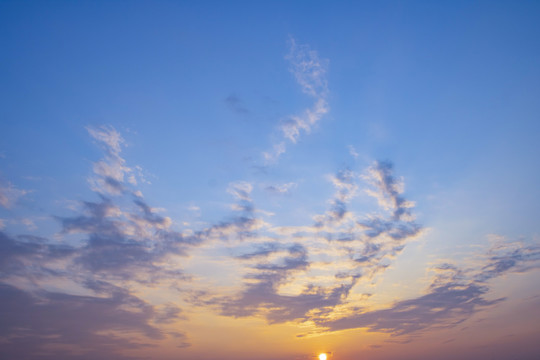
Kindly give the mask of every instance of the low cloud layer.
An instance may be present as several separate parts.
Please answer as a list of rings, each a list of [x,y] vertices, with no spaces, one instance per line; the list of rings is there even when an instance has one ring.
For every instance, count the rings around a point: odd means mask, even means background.
[[[385,332],[396,336],[401,335],[409,335],[429,329],[456,325],[466,320],[477,312],[505,300],[504,298],[490,298],[488,294],[490,290],[488,280],[513,272],[521,272],[531,268],[540,268],[540,245],[525,246],[520,242],[506,242],[490,248],[485,257],[485,262],[472,269],[463,269],[455,265],[445,263],[433,269],[436,274],[425,295],[416,298],[400,301],[385,309],[372,311],[364,309],[349,311],[347,315],[336,319],[321,319],[318,324],[331,331],[360,328],[366,328],[370,331]]]
[[[478,312],[497,305],[506,299],[490,296],[490,281],[506,274],[527,272],[540,266],[540,248],[538,244],[502,241],[497,242],[472,265],[444,263],[432,269],[434,275],[431,285],[418,297],[400,300],[384,308],[373,310],[366,305],[371,294],[359,294],[358,289],[384,273],[410,242],[422,235],[424,228],[415,220],[414,203],[406,198],[403,179],[395,175],[391,162],[375,162],[363,171],[345,167],[327,178],[335,193],[324,201],[327,211],[312,215],[311,223],[287,227],[272,223],[267,211],[258,207],[254,199],[261,194],[283,195],[299,185],[291,182],[271,186],[244,181],[231,182],[226,190],[232,199],[228,214],[218,221],[195,228],[175,229],[175,221],[149,205],[130,178],[133,174],[122,155],[123,139],[113,127],[102,127],[88,132],[104,149],[104,158],[96,163],[90,184],[95,193],[95,200],[81,202],[75,213],[69,216],[54,216],[61,229],[54,238],[0,233],[0,281],[2,354],[23,358],[51,358],[89,359],[97,357],[131,359],[122,349],[150,348],[160,342],[173,340],[179,348],[189,346],[189,335],[177,327],[179,322],[188,321],[184,307],[195,306],[225,317],[260,317],[270,324],[290,322],[308,326],[311,330],[298,337],[355,328],[409,338],[435,328],[455,326]],[[220,252],[225,262],[235,267],[238,286],[222,290],[191,280],[198,275],[186,272],[182,263],[196,251],[204,259],[209,259],[204,250],[214,253]],[[177,294],[160,302],[146,300],[136,289],[157,289]],[[356,210],[365,207],[366,202],[375,205],[370,212]]]

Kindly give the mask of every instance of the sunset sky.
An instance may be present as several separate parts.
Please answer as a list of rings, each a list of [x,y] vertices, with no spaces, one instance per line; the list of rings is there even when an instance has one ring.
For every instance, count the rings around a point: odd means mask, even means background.
[[[325,353],[328,360],[506,359],[537,360],[540,354],[540,1],[0,1],[0,359],[315,360]]]

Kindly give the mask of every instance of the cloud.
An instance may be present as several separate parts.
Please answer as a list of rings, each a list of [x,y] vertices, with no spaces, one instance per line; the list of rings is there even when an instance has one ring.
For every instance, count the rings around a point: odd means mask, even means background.
[[[236,113],[241,114],[246,114],[250,112],[244,107],[243,102],[240,98],[233,94],[232,94],[225,98],[226,105],[227,104],[228,105],[230,109]]]
[[[250,267],[251,271],[246,276],[246,284],[243,290],[235,297],[219,297],[207,300],[206,304],[217,305],[224,316],[242,317],[256,315],[263,315],[271,323],[278,323],[297,320],[303,321],[309,318],[311,312],[320,313],[329,311],[346,297],[352,285],[346,286],[340,285],[330,288],[325,288],[308,284],[304,288],[299,295],[288,295],[279,293],[280,286],[284,284],[296,273],[306,270],[309,266],[307,249],[299,243],[288,245],[268,243],[256,251],[238,257],[245,260],[259,259]],[[271,261],[269,257],[276,254],[280,254]]]
[[[177,259],[170,263],[170,257],[187,254],[188,249],[199,244],[204,238],[184,235],[171,229],[172,219],[160,215],[137,194],[137,190],[128,191],[134,183],[123,179],[129,168],[119,154],[123,143],[121,136],[111,127],[102,127],[97,130],[89,128],[89,133],[99,142],[105,152],[105,160],[94,166],[96,176],[92,188],[98,195],[98,201],[83,201],[73,216],[55,217],[63,228],[54,240],[30,235],[12,236],[0,231],[0,331],[2,355],[15,358],[72,359],[89,359],[102,358],[131,359],[140,358],[125,355],[122,351],[127,348],[134,349],[151,346],[168,335],[163,326],[182,318],[182,309],[173,304],[152,305],[130,293],[134,283],[138,286],[159,286],[161,280],[173,285],[187,279]],[[186,335],[178,331],[170,334],[181,347],[189,346]]]
[[[105,195],[120,195],[124,190],[125,176],[131,184],[136,184],[136,180],[133,174],[133,169],[125,165],[125,160],[120,156],[122,148],[125,142],[121,135],[111,126],[102,126],[98,128],[86,127],[89,133],[105,151],[105,158],[93,164],[93,170],[95,175],[88,180],[92,190]]]
[[[357,328],[366,328],[370,331],[383,332],[399,335],[410,334],[434,326],[453,326],[463,321],[480,309],[498,302],[502,299],[492,300],[487,300],[483,297],[489,288],[473,283],[467,284],[449,283],[431,288],[429,293],[420,297],[395,303],[391,308],[354,314],[349,315],[336,320],[322,321],[318,324],[332,331]]]
[[[271,150],[263,153],[266,164],[275,163],[286,150],[287,143],[296,143],[300,137],[302,133],[308,133],[330,109],[327,101],[328,91],[326,76],[328,65],[328,60],[320,59],[316,51],[312,50],[306,45],[298,45],[292,37],[289,42],[290,44],[290,51],[286,58],[290,64],[290,70],[297,82],[301,87],[303,93],[313,98],[314,104],[299,114],[288,116],[280,125],[279,130],[281,134],[281,138],[274,144]]]
[[[122,146],[125,144],[125,141],[119,133],[111,126],[104,125],[98,128],[88,127],[87,128],[88,133],[103,146],[108,155],[118,156],[120,154]]]
[[[282,154],[286,152],[286,144],[283,140],[279,142],[274,144],[271,151],[265,152],[263,154],[264,160],[265,158],[266,163],[273,163],[277,161]]]
[[[486,281],[510,272],[519,272],[540,266],[540,245],[523,246],[522,242],[511,242],[488,249],[486,261],[475,269],[462,269],[455,265],[444,263],[434,269],[436,274],[426,294],[416,298],[396,302],[389,308],[371,311],[364,309],[349,312],[336,319],[321,319],[316,322],[329,331],[360,328],[366,328],[370,331],[389,333],[396,336],[403,335],[408,335],[436,327],[443,327],[454,326],[463,322],[477,312],[505,300],[505,298],[487,299],[490,288]]]
[[[356,192],[358,188],[356,181],[357,175],[349,169],[342,169],[334,176],[330,177],[330,179],[337,191],[331,201],[331,209],[325,213],[325,215],[316,217],[316,226],[320,227],[327,226],[333,226],[338,225],[344,219],[348,212],[347,207],[347,203],[356,196]]]
[[[111,199],[102,197],[100,202],[84,202],[83,214],[72,217],[57,218],[61,221],[63,234],[86,234],[84,245],[77,249],[77,253],[74,259],[74,264],[81,266],[85,269],[106,276],[146,282],[160,277],[173,276],[181,276],[182,272],[180,268],[173,270],[162,267],[159,263],[171,255],[185,255],[188,248],[198,244],[200,240],[185,236],[177,232],[168,229],[171,223],[169,218],[156,215],[148,205],[137,197],[133,202],[136,206],[132,209],[121,209],[112,203]]]
[[[42,290],[33,292],[26,291],[5,283],[0,283],[0,298],[2,302],[0,309],[0,335],[3,339],[2,344],[2,354],[8,358],[73,359],[89,359],[102,358],[131,359],[140,358],[123,355],[125,348],[135,349],[150,346],[153,341],[165,338],[164,333],[150,323],[157,315],[153,307],[122,289],[104,283],[88,284],[100,293],[92,296],[73,295]]]
[[[71,246],[60,244],[49,244],[46,239],[25,235],[20,235],[16,237],[12,237],[3,232],[0,232],[0,278],[8,278],[18,276],[29,278],[38,278],[44,275],[55,273],[54,268],[49,265],[56,260],[68,257],[74,253],[75,249]]]
[[[400,220],[403,218],[410,216],[410,210],[414,205],[414,203],[406,200],[401,196],[404,187],[402,179],[397,179],[392,175],[393,169],[393,164],[387,161],[379,161],[368,169],[368,174],[364,177],[374,186],[375,190],[368,190],[368,194],[376,198],[382,207],[393,210],[393,220]]]
[[[501,242],[492,246],[486,255],[485,264],[474,278],[479,282],[484,282],[496,277],[503,275],[509,272],[516,272],[520,273],[540,267],[540,245],[535,244],[527,245],[520,241],[514,242]]]
[[[324,59],[320,59],[316,51],[310,49],[309,45],[299,45],[294,38],[290,38],[290,52],[286,57],[290,62],[290,69],[295,78],[305,94],[309,95],[315,98],[326,96],[328,89],[326,75],[328,64],[328,60]]]
[[[422,233],[422,226],[416,223],[412,212],[414,204],[403,197],[403,186],[397,187],[391,163],[374,162],[364,174],[359,174],[347,168],[340,171],[334,176],[330,177],[336,191],[330,202],[330,209],[323,214],[315,216],[315,224],[312,230],[302,229],[304,231],[315,232],[329,241],[337,243],[332,247],[345,251],[352,265],[342,271],[342,275],[348,273],[352,280],[360,277],[371,278],[377,273],[386,269],[390,263],[404,248],[408,241],[417,237]],[[360,179],[364,181],[368,186],[366,193],[378,199],[379,211],[363,214],[355,212],[352,203],[359,194]],[[395,216],[406,203],[407,215]],[[387,196],[391,196],[394,201],[387,202]]]
[[[239,200],[251,202],[251,198],[250,195],[253,189],[253,185],[249,183],[244,181],[239,181],[241,182],[237,182],[229,184],[229,187],[227,191],[231,194],[237,199]]]
[[[10,209],[18,200],[18,199],[32,191],[17,188],[13,184],[9,183],[3,184],[0,183],[0,205],[5,208]]]
[[[385,193],[393,178],[391,166],[386,163],[385,174],[386,183],[376,182],[370,177],[362,176],[347,167],[328,178],[337,190],[329,202],[329,210],[323,214],[314,216],[315,222],[312,226],[267,227],[259,229],[270,236],[251,235],[251,245],[239,245],[233,253],[235,261],[242,261],[245,272],[242,287],[235,295],[225,296],[208,292],[191,300],[196,305],[216,307],[221,314],[235,317],[262,316],[270,323],[293,321],[315,321],[334,312],[337,306],[346,306],[351,300],[349,295],[352,288],[363,278],[369,279],[376,273],[385,270],[393,258],[404,249],[406,241],[418,235],[422,227],[412,223],[413,215],[410,207],[408,217],[397,219],[394,215],[394,209],[378,202],[385,215],[372,215],[373,219],[386,223],[386,230],[373,235],[373,229],[361,224],[362,216],[356,213],[351,203],[359,193],[359,181],[364,180],[372,187],[371,194]],[[251,203],[249,218],[253,220],[256,212],[251,199],[252,186],[247,183],[233,183],[228,190],[238,201]],[[380,179],[381,166],[376,163],[366,171]],[[392,196],[402,198],[400,204],[404,202],[401,188],[392,192]],[[330,260],[321,261],[322,256]],[[313,272],[320,274],[314,277]]]
[[[280,184],[265,186],[265,190],[271,193],[282,195],[285,195],[290,194],[293,189],[297,187],[298,184],[294,182],[290,182],[288,183]]]
[[[159,324],[167,324],[175,322],[178,319],[182,318],[182,309],[174,304],[170,303],[163,306],[159,311],[154,318],[154,321]]]
[[[353,145],[349,145],[348,147],[350,155],[354,157],[354,158],[358,158],[359,156],[359,154],[356,149]]]
[[[229,184],[228,192],[235,197],[236,203],[231,205],[231,209],[238,213],[226,219],[213,224],[202,230],[195,233],[195,237],[201,239],[201,242],[216,240],[232,240],[241,241],[254,238],[256,231],[266,226],[266,222],[261,219],[256,217],[256,210],[251,197],[251,192],[253,188],[250,183],[241,181]]]

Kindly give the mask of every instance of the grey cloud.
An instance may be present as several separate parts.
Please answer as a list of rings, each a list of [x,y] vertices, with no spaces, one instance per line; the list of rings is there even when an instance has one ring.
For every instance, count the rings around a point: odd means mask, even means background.
[[[382,177],[384,181],[374,184],[378,192],[390,192],[391,197],[400,199],[394,205],[407,207],[409,217],[394,216],[394,211],[390,208],[390,214],[386,217],[375,215],[363,222],[357,221],[358,215],[348,208],[351,201],[357,195],[359,175],[349,169],[340,170],[332,179],[336,192],[330,202],[329,210],[316,218],[314,229],[320,229],[317,236],[326,236],[329,240],[336,239],[347,247],[350,254],[350,270],[336,274],[337,284],[322,287],[315,284],[308,284],[296,295],[279,294],[279,288],[290,281],[295,274],[305,273],[311,266],[307,249],[300,244],[287,244],[279,241],[263,243],[243,252],[235,257],[249,262],[249,271],[244,280],[244,287],[237,296],[224,298],[216,297],[200,301],[200,303],[217,306],[225,316],[239,316],[262,315],[270,322],[298,321],[315,320],[321,318],[339,304],[346,304],[350,289],[365,275],[372,275],[387,268],[392,257],[401,252],[407,239],[417,235],[422,228],[411,220],[410,206],[401,196],[391,172],[391,166],[386,164],[382,166],[375,166],[370,169],[378,179]],[[242,199],[248,196],[244,193]]]
[[[291,193],[292,189],[294,189],[297,185],[296,183],[292,182],[289,183],[272,185],[270,185],[265,187],[265,190],[271,193],[281,195],[287,195]]]
[[[20,359],[90,359],[101,358],[132,359],[137,358],[122,355],[119,351],[127,347],[132,348],[150,346],[152,340],[164,339],[164,333],[149,324],[155,314],[152,306],[122,290],[117,289],[106,296],[89,296],[73,295],[43,291],[32,293],[19,289],[11,285],[0,283],[0,316],[3,320],[0,324],[0,336],[3,340],[0,346],[2,355],[7,358]],[[140,335],[140,340],[130,339],[116,334],[129,331]]]
[[[244,107],[243,102],[240,98],[235,95],[232,94],[225,98],[225,101],[231,110],[239,114],[246,114],[250,112]]]
[[[521,242],[507,243],[500,249],[491,249],[484,265],[476,272],[470,269],[465,271],[453,264],[442,264],[435,269],[439,273],[425,295],[412,299],[397,302],[389,308],[375,311],[358,311],[336,320],[319,319],[316,323],[330,331],[359,328],[366,328],[370,331],[385,332],[396,336],[403,335],[408,335],[434,327],[455,326],[485,308],[505,300],[504,298],[489,300],[485,298],[490,289],[485,281],[512,271],[518,272],[540,266],[540,245],[521,246]]]
[[[105,176],[104,179],[105,184],[109,190],[110,194],[111,193],[119,194],[123,192],[125,188],[124,187],[121,181],[117,180],[110,176]]]
[[[143,220],[149,224],[160,227],[167,227],[170,223],[170,219],[158,215],[154,213],[150,206],[148,206],[145,202],[140,199],[135,199],[134,202],[143,212],[143,217],[137,217],[135,218]]]
[[[378,198],[380,204],[388,207],[393,210],[393,220],[399,221],[406,215],[410,215],[410,210],[411,204],[401,196],[402,188],[402,184],[393,174],[393,164],[388,161],[377,161],[370,169],[368,178],[376,188],[376,192],[372,194]]]
[[[375,162],[367,171],[368,176],[359,176],[353,171],[347,168],[340,171],[331,179],[337,190],[330,203],[330,209],[323,215],[316,217],[315,227],[320,228],[322,234],[328,240],[341,242],[348,250],[351,258],[356,264],[356,269],[351,272],[351,276],[372,275],[387,268],[391,259],[403,250],[408,240],[420,234],[422,230],[422,226],[416,223],[412,212],[413,204],[405,199],[402,195],[402,186],[393,174],[393,165],[388,162]],[[365,179],[372,187],[367,193],[377,199],[382,211],[361,217],[354,211],[350,203],[358,195],[358,179]]]
[[[29,193],[29,190],[20,189],[8,182],[9,183],[4,184],[0,181],[0,206],[6,208],[10,208],[17,202],[19,198]]]
[[[348,211],[347,205],[351,199],[355,197],[358,186],[356,182],[357,177],[355,173],[347,168],[337,172],[337,174],[331,179],[337,191],[332,198],[330,210],[326,212],[323,216],[318,216],[318,220],[314,226],[321,227],[325,225],[332,226],[339,225],[342,220],[344,220],[345,215]]]
[[[258,246],[257,247],[256,249],[250,252],[242,254],[243,255],[238,255],[237,258],[242,259],[250,259],[258,257],[266,257],[272,254],[281,250],[283,248],[277,243],[273,242],[269,242]]]
[[[382,245],[381,244],[371,243],[366,243],[363,249],[358,253],[359,257],[355,258],[354,260],[359,263],[363,263],[368,262],[378,254],[381,250]]]
[[[263,261],[252,266],[253,271],[246,276],[247,282],[243,290],[237,297],[212,299],[209,303],[218,304],[223,315],[239,317],[261,314],[266,318],[269,323],[278,323],[296,320],[305,320],[314,315],[326,313],[346,298],[353,284],[343,285],[343,284],[328,288],[319,287],[309,283],[299,295],[283,295],[278,293],[278,287],[287,281],[290,276],[296,272],[306,270],[310,265],[307,256],[307,250],[300,244],[294,244],[287,246],[280,244],[267,244],[254,252],[244,255],[244,259],[265,258],[269,255],[284,251],[285,255],[272,262]]]
[[[138,209],[142,210],[142,216],[135,212],[123,212],[107,198],[101,196],[101,202],[84,202],[84,214],[72,217],[58,218],[61,222],[63,227],[63,233],[82,233],[87,235],[83,245],[77,249],[73,263],[93,272],[99,272],[103,275],[142,281],[149,281],[142,278],[136,278],[137,274],[144,274],[154,279],[161,276],[175,276],[182,277],[182,270],[166,270],[155,264],[170,254],[184,255],[189,247],[199,244],[200,240],[192,237],[186,237],[181,234],[167,229],[168,219],[154,214],[149,206],[139,199],[134,202]],[[145,269],[145,272],[134,272],[136,268]]]
[[[94,202],[84,201],[83,204],[85,214],[73,217],[56,217],[62,224],[62,232],[66,234],[79,232],[86,233],[94,233],[94,232],[110,234],[115,234],[119,232],[118,223],[114,221],[108,216],[115,207],[110,199],[101,196],[101,202]]]
[[[52,260],[67,257],[75,253],[75,249],[69,246],[52,244],[45,243],[46,239],[30,236],[22,236],[12,237],[3,232],[0,232],[0,277],[7,277],[16,275],[31,276],[38,276],[42,273],[48,273],[54,271],[47,267],[47,263]]]
[[[458,324],[480,309],[498,302],[503,299],[487,300],[484,297],[489,288],[473,283],[466,284],[450,283],[432,288],[428,294],[417,298],[398,302],[388,309],[373,311],[368,311],[358,314],[331,321],[322,321],[318,324],[325,327],[332,331],[355,328],[366,328],[370,331],[386,332],[395,335],[403,335],[408,334],[435,326],[449,326]]]
[[[171,323],[177,320],[178,319],[182,318],[182,309],[177,306],[173,304],[167,304],[157,313],[154,319],[155,322],[159,324],[166,324]]]
[[[487,263],[476,276],[477,281],[483,282],[495,277],[503,275],[511,271],[522,272],[534,268],[540,268],[540,245],[533,245],[523,246],[519,241],[505,245],[512,248],[508,251],[506,247],[501,248],[495,247],[490,250]]]
[[[395,240],[400,240],[416,236],[421,232],[422,228],[420,225],[412,221],[402,222],[394,220],[389,221],[378,217],[373,217],[367,220],[358,222],[358,225],[365,229],[364,234],[369,238],[377,238],[384,234],[386,234]]]

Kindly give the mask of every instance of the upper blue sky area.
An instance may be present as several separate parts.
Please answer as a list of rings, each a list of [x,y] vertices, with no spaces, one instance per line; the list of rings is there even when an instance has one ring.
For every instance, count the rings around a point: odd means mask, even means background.
[[[220,198],[229,182],[258,176],[255,169],[262,155],[279,135],[278,124],[292,114],[299,113],[311,103],[291,75],[287,58],[290,38],[309,46],[328,62],[327,78],[329,111],[318,124],[280,159],[281,166],[268,169],[266,174],[276,181],[296,181],[313,173],[331,173],[350,163],[349,144],[360,154],[358,161],[392,159],[408,180],[408,190],[421,199],[449,186],[486,198],[504,191],[529,213],[537,212],[539,170],[536,165],[540,82],[539,4],[535,2],[350,2],[334,3],[305,1],[285,2],[25,2],[5,1],[0,4],[0,120],[1,177],[31,189],[28,177],[54,178],[55,184],[42,185],[67,197],[79,196],[92,160],[99,156],[84,127],[110,123],[125,135],[128,145],[125,154],[154,176],[153,195],[166,198],[173,187],[176,198],[186,202]]]

